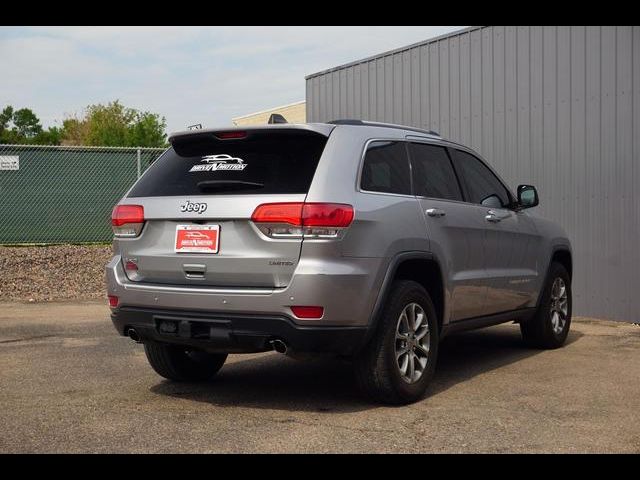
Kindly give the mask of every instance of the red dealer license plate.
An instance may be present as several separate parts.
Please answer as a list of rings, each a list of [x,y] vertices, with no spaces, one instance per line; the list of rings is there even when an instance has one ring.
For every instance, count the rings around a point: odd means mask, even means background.
[[[214,254],[218,253],[219,243],[219,233],[220,229],[219,225],[177,225],[176,232],[175,253],[205,253]]]

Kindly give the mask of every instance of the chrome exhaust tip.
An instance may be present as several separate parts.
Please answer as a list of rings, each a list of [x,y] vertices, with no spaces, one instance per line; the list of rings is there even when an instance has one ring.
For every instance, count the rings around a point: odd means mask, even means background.
[[[126,333],[127,336],[137,343],[140,343],[141,338],[137,331],[133,328],[129,328]]]
[[[279,353],[286,354],[288,350],[286,343],[279,339],[275,339],[270,342],[271,346],[272,346],[273,350]]]

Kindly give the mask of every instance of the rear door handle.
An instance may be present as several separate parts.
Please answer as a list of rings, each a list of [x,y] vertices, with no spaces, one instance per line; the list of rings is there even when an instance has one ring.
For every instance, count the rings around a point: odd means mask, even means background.
[[[435,208],[431,208],[426,210],[426,214],[431,217],[436,217],[436,218],[445,216],[446,212],[443,210]]]

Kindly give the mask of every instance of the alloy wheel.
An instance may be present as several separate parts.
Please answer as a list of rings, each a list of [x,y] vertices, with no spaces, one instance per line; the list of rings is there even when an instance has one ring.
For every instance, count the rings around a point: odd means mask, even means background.
[[[418,303],[410,303],[403,310],[398,319],[395,336],[395,357],[397,366],[402,379],[409,384],[418,382],[424,373],[429,359],[430,339],[430,331],[427,316],[423,308]]]
[[[568,316],[568,292],[564,280],[558,277],[554,280],[551,291],[550,309],[551,323],[553,331],[556,335],[561,334],[566,324]]]

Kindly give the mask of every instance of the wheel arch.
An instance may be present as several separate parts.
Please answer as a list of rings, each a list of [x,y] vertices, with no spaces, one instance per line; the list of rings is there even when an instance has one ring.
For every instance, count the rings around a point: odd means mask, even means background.
[[[551,266],[555,262],[559,263],[565,267],[569,275],[570,282],[572,281],[573,269],[573,263],[572,252],[570,246],[563,244],[560,244],[552,246],[548,264],[546,270],[543,283],[541,284],[536,303],[536,308],[538,308],[542,299],[544,289],[548,282]]]
[[[430,252],[411,251],[398,254],[391,261],[388,267],[375,303],[369,322],[367,340],[373,335],[379,322],[381,312],[390,292],[393,282],[398,279],[413,280],[423,285],[428,292],[436,309],[438,326],[440,331],[442,330],[445,308],[445,295],[446,287],[439,260]]]
[[[570,279],[572,279],[573,271],[573,262],[571,250],[566,246],[557,246],[553,248],[550,262],[548,268],[550,268],[551,264],[555,262],[559,263],[564,266],[568,273]]]

